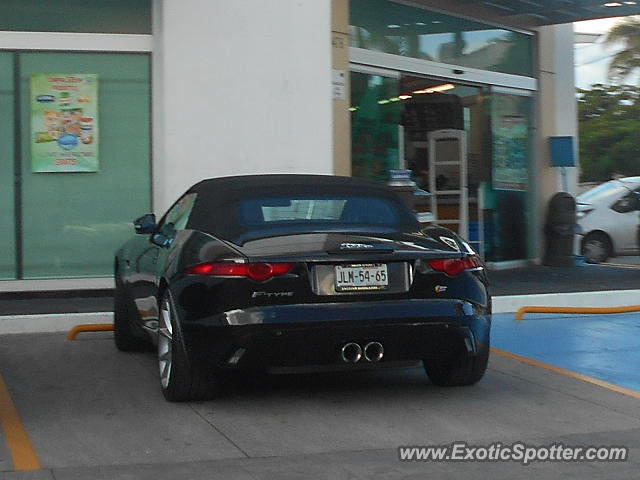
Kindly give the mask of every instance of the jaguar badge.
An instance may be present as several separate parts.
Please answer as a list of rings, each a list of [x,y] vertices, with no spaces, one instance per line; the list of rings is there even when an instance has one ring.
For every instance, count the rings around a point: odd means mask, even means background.
[[[446,292],[446,291],[448,288],[447,286],[441,285],[436,285],[434,289],[435,291],[435,293],[440,294]]]

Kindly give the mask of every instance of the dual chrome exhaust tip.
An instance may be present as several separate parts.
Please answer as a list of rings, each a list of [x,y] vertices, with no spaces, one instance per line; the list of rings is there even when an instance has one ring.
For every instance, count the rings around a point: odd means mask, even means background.
[[[352,342],[348,342],[342,346],[340,353],[341,359],[346,363],[358,363],[363,357],[366,361],[374,363],[380,361],[384,355],[384,348],[382,344],[378,342],[369,342],[362,348],[358,343]]]

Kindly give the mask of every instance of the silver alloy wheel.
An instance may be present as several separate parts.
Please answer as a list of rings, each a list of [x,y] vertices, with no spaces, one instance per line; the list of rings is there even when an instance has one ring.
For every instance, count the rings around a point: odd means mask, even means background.
[[[161,384],[164,389],[168,388],[172,365],[172,329],[171,316],[172,316],[170,303],[168,299],[164,299],[160,311],[160,324],[158,330],[158,360]]]

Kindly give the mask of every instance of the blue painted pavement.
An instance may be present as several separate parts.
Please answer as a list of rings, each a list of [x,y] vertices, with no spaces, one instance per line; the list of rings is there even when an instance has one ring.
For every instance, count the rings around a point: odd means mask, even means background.
[[[500,349],[635,390],[640,392],[640,313],[602,315],[525,314],[523,321],[515,321],[513,313],[507,314],[494,314],[491,339],[492,345]]]

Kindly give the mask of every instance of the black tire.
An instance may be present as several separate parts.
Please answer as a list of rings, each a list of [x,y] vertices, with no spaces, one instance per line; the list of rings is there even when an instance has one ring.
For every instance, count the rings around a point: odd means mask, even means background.
[[[582,253],[585,259],[585,262],[595,264],[605,262],[612,256],[612,243],[608,235],[600,232],[593,232],[586,235],[582,242]]]
[[[114,339],[116,347],[121,351],[129,352],[136,351],[142,351],[148,349],[148,343],[142,338],[135,335],[132,329],[132,322],[137,312],[131,300],[120,285],[116,285],[114,296]]]
[[[213,372],[198,365],[190,363],[182,337],[171,294],[167,291],[160,302],[160,312],[158,336],[158,361],[160,373],[160,380],[162,392],[166,400],[174,402],[205,400],[212,398],[215,394],[218,383]],[[170,365],[166,367],[166,361],[170,361]]]
[[[474,356],[469,356],[465,351],[461,351],[452,356],[425,359],[423,363],[426,373],[433,384],[439,386],[463,386],[475,384],[483,377],[487,367],[489,356],[489,349],[488,346]]]

